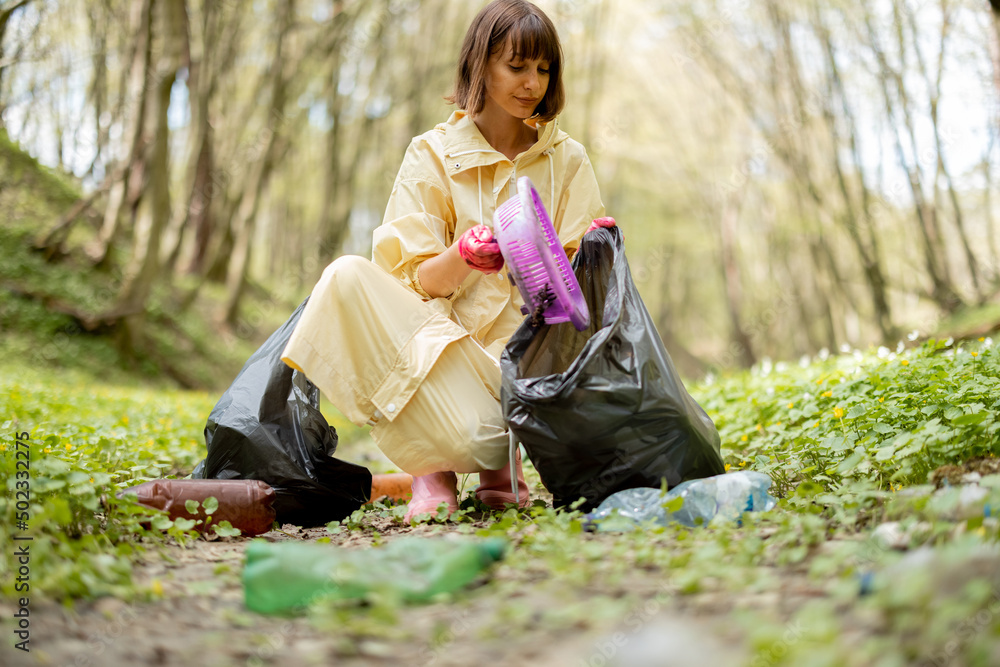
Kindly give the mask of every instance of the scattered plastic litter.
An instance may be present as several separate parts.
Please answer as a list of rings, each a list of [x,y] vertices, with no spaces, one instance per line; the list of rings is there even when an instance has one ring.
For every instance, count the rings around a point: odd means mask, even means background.
[[[635,488],[617,492],[606,499],[592,512],[587,515],[586,527],[591,530],[609,532],[633,530],[643,523],[654,521],[661,526],[676,522],[689,526],[707,523],[718,516],[737,521],[745,511],[769,511],[777,502],[767,491],[771,484],[771,479],[762,473],[751,471],[740,471],[681,483],[666,493],[654,488]]]
[[[243,578],[246,606],[251,610],[267,614],[285,613],[303,609],[314,601],[361,599],[374,592],[398,597],[404,602],[424,602],[439,594],[457,590],[469,584],[486,568],[503,557],[507,543],[504,539],[494,538],[479,541],[413,537],[398,539],[382,547],[361,549],[347,549],[329,545],[291,541],[273,543],[257,539],[248,546]]]
[[[134,493],[139,504],[166,511],[171,520],[184,519],[201,520],[193,527],[200,531],[226,520],[244,536],[254,536],[270,531],[276,518],[274,506],[276,494],[270,486],[260,480],[211,480],[193,479],[187,480],[164,479],[150,481],[119,491],[118,497]],[[218,504],[216,509],[210,513],[211,520],[207,521],[209,514],[204,505],[209,497],[215,498]],[[187,511],[186,501],[195,500],[199,506],[194,513]]]
[[[384,498],[395,500],[409,500],[412,496],[412,476],[405,473],[388,473],[386,474],[376,474],[372,475],[372,487],[370,496],[370,500],[374,501]]]

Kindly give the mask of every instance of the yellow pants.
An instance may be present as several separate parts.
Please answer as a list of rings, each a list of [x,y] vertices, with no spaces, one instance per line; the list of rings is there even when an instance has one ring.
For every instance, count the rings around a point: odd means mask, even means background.
[[[358,426],[375,420],[371,435],[384,454],[402,470],[415,476],[441,471],[468,473],[502,468],[507,462],[508,441],[500,405],[500,364],[458,324],[449,319],[450,303],[442,298],[427,302],[366,258],[345,255],[328,266],[314,290],[281,359],[306,375],[337,408]]]

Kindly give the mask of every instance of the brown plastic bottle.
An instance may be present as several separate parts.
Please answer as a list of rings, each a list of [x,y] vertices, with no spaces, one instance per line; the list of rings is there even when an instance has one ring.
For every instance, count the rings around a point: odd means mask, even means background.
[[[135,493],[140,504],[166,511],[171,519],[183,518],[204,520],[207,516],[199,505],[198,514],[190,514],[184,505],[187,500],[195,500],[201,503],[209,497],[215,497],[218,502],[218,508],[211,516],[211,525],[227,521],[245,536],[258,535],[270,531],[276,518],[274,507],[275,493],[270,486],[260,480],[238,480],[190,479],[180,480],[166,479],[150,481],[121,491],[117,495],[121,497],[126,494]],[[201,531],[204,527],[204,521],[194,527]]]

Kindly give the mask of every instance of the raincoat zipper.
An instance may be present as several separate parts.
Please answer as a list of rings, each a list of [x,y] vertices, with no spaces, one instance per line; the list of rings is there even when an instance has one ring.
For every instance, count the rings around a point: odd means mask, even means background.
[[[540,152],[539,156],[545,156],[549,158],[551,187],[550,200],[550,209],[554,210],[554,168],[552,154],[552,148],[550,147]],[[524,154],[512,161],[504,155],[503,158],[509,161],[513,168],[513,173],[508,185],[508,189],[509,197],[516,195],[517,172],[518,160],[524,157]],[[450,159],[477,153],[500,153],[494,149],[473,149],[465,151],[455,152],[445,154],[446,159]],[[479,187],[480,209],[482,201],[481,173],[480,172]],[[480,223],[485,224],[482,219],[482,213],[480,213]],[[460,165],[456,164],[457,169]]]

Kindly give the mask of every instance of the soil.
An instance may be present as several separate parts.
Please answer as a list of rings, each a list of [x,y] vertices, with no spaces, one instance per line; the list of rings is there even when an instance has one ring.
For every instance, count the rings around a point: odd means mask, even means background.
[[[319,627],[307,617],[268,617],[246,610],[239,575],[248,538],[217,538],[212,541],[200,540],[184,548],[175,545],[149,551],[133,575],[140,589],[161,581],[162,597],[156,601],[130,603],[109,597],[65,607],[52,601],[32,602],[30,654],[13,649],[14,640],[5,639],[0,649],[0,663],[7,665],[54,665],[80,667],[154,665],[172,666],[285,665],[459,665],[482,664],[582,666],[663,664],[664,650],[672,656],[671,665],[713,665],[746,664],[746,638],[735,636],[725,620],[734,608],[789,611],[817,594],[802,575],[782,573],[782,590],[734,596],[717,592],[680,596],[664,595],[664,584],[656,572],[637,572],[634,580],[609,587],[598,582],[573,590],[554,591],[540,583],[538,590],[524,590],[515,597],[528,617],[500,627],[488,596],[467,595],[464,601],[400,608],[398,622],[364,633]],[[370,547],[375,532],[383,542],[404,536],[451,533],[448,524],[402,526],[386,518],[370,520],[372,528],[331,535],[324,528],[304,529],[290,524],[259,537],[272,541],[326,538],[346,548]],[[566,622],[536,621],[559,606],[585,607],[591,595],[623,595],[638,592],[640,601],[622,613],[593,609],[584,614],[568,614]],[[12,600],[0,603],[5,635],[11,635]],[[583,539],[614,539],[610,536],[587,535]],[[491,576],[504,577],[502,563]]]
[[[496,597],[474,590],[446,602],[400,608],[395,619],[372,619],[344,627],[328,619],[263,616],[245,608],[240,575],[249,538],[211,538],[184,546],[172,545],[148,550],[132,576],[138,589],[147,590],[158,581],[163,593],[156,601],[132,603],[110,597],[64,606],[55,601],[31,600],[30,654],[15,649],[11,623],[15,600],[0,600],[0,665],[56,665],[66,667],[106,667],[147,665],[187,667],[290,665],[346,665],[465,666],[480,664],[559,667],[661,666],[710,667],[750,664],[756,657],[753,640],[734,628],[732,612],[741,610],[786,619],[807,602],[825,594],[803,571],[789,566],[773,573],[774,588],[735,595],[705,581],[701,592],[680,594],[669,586],[662,570],[636,570],[628,581],[605,582],[581,572],[580,583],[571,590],[549,583],[544,569],[504,601],[507,617],[497,618]],[[324,538],[343,548],[366,548],[405,536],[454,534],[454,524],[405,525],[369,514],[363,530],[346,530],[331,535],[324,527],[303,528],[289,524],[253,539],[313,541]],[[501,561],[487,577],[523,583],[527,579]],[[613,540],[612,534],[583,534],[580,540]],[[536,482],[533,493],[550,504],[552,498]],[[525,471],[531,484],[538,477],[530,465]]]
[[[944,465],[930,473],[929,480],[937,489],[948,485],[953,486],[971,483],[976,483],[980,478],[988,475],[1000,473],[1000,458],[990,456],[974,458],[960,465]]]

